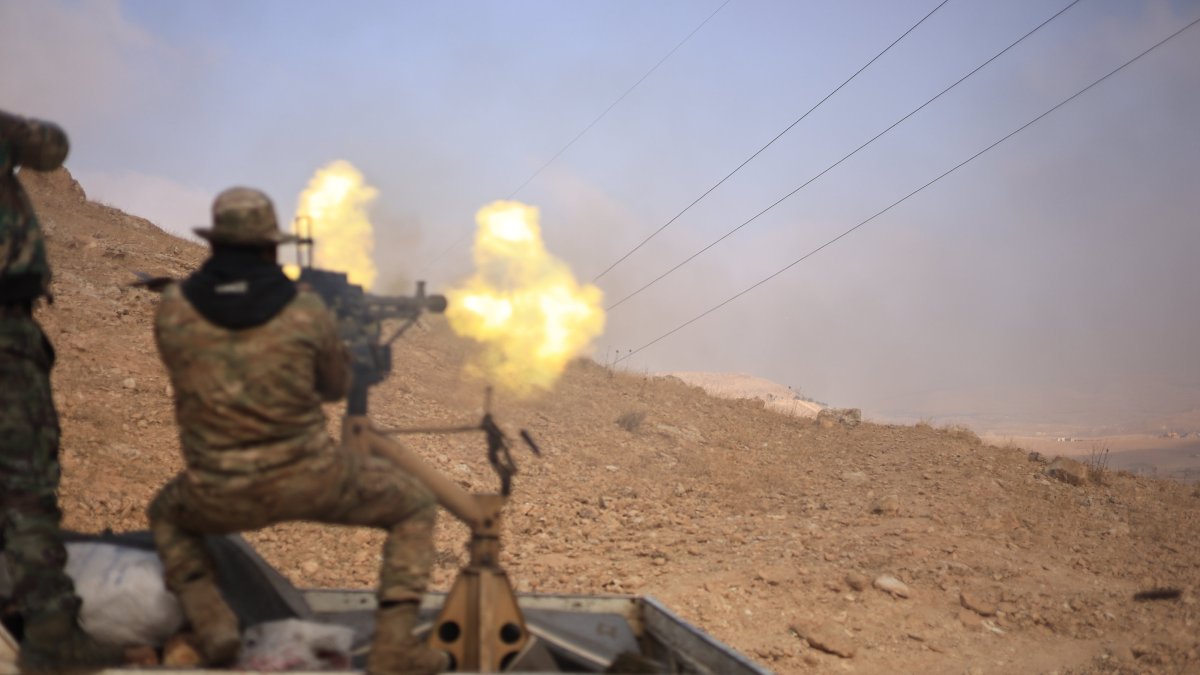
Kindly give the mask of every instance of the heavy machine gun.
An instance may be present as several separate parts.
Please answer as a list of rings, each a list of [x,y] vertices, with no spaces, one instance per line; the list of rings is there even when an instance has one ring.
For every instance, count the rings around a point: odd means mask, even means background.
[[[367,416],[369,388],[383,381],[392,369],[392,343],[426,312],[441,313],[448,307],[444,296],[426,294],[424,282],[419,282],[414,296],[385,296],[366,293],[362,287],[349,282],[347,275],[314,267],[311,222],[301,217],[296,223],[299,282],[308,284],[336,315],[343,338],[352,354],[352,380],[342,432],[342,445],[347,451],[376,455],[388,459],[422,481],[433,492],[439,503],[470,528],[469,561],[456,578],[428,638],[431,647],[450,653],[455,671],[498,672],[543,658],[524,621],[515,593],[499,561],[502,511],[511,490],[512,477],[518,471],[511,457],[509,439],[490,414],[490,389],[483,419],[479,424],[445,428],[385,430],[373,426]],[[471,494],[389,435],[399,433],[453,433],[482,431],[487,438],[489,462],[501,480],[499,494]],[[389,319],[403,322],[385,339],[383,323]],[[538,450],[528,432],[521,430],[520,437],[537,454]]]
[[[351,352],[353,372],[351,391],[348,400],[348,415],[366,415],[368,388],[383,381],[392,370],[392,344],[426,312],[443,313],[448,305],[443,295],[426,295],[424,281],[417,281],[417,294],[410,296],[390,296],[367,293],[362,286],[350,283],[346,273],[315,268],[313,251],[315,244],[310,220],[303,216],[296,219],[295,228],[300,238],[296,245],[299,282],[307,285],[318,294],[338,319],[340,332]],[[402,322],[388,338],[383,338],[383,321],[398,320]]]
[[[418,282],[416,295],[409,296],[388,296],[366,293],[362,287],[349,282],[346,274],[312,267],[301,267],[299,281],[311,287],[337,316],[341,333],[351,352],[353,372],[351,389],[348,400],[348,414],[366,414],[368,388],[383,381],[390,374],[392,366],[392,343],[411,327],[424,312],[442,313],[448,305],[443,295],[426,295],[424,282]],[[389,337],[383,338],[383,321],[398,320],[403,322]]]

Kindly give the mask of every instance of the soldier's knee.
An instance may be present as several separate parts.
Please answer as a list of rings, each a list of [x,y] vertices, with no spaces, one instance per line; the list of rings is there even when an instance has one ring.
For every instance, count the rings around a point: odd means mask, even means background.
[[[177,485],[178,478],[167,483],[155,496],[147,506],[145,513],[152,527],[157,523],[168,523],[176,521],[181,507],[181,502]]]
[[[145,514],[151,526],[166,519],[167,508],[164,497],[165,491],[160,491],[150,503],[146,506]]]
[[[406,519],[412,522],[431,525],[436,521],[437,513],[437,503],[432,494],[426,490],[419,500],[416,500],[415,508]]]
[[[436,509],[437,505],[437,501],[435,495],[428,487],[421,483],[420,488],[420,500],[422,504],[422,508]]]

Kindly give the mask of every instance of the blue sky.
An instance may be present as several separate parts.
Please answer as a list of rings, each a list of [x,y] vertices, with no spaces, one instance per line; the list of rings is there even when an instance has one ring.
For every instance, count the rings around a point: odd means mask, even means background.
[[[436,288],[469,272],[468,246],[428,263],[470,229],[476,208],[510,194],[711,13],[722,2],[308,2],[3,0],[0,4],[0,97],[6,109],[58,119],[73,136],[70,167],[91,195],[182,233],[206,220],[211,196],[234,183],[263,187],[287,218],[312,171],[336,158],[351,161],[381,192],[374,211],[382,284],[404,290],[419,273]],[[864,407],[868,416],[949,418],[960,415],[1095,422],[1200,408],[1199,297],[1200,25],[969,165],[756,291],[622,363],[633,370],[739,371],[767,377],[834,404]],[[666,222],[938,4],[873,0],[815,3],[732,0],[655,72],[516,196],[541,208],[547,244],[588,280]],[[612,312],[595,357],[636,349],[844,231],[971,155],[1200,15],[1200,2],[1084,0],[1003,57],[713,250]],[[1039,1],[951,0],[913,33],[716,191],[599,282],[608,298],[617,300],[786,194],[1069,3]]]

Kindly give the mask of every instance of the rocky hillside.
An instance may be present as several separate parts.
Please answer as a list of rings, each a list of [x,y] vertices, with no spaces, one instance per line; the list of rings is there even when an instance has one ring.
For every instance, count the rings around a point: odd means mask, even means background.
[[[814,417],[823,409],[823,405],[805,397],[788,387],[760,377],[739,373],[678,372],[664,374],[677,378],[690,385],[698,386],[711,395],[722,398],[739,399],[761,399],[767,408],[784,414]]]
[[[777,672],[1093,673],[1200,672],[1200,494],[1181,484],[1098,471],[1074,485],[1047,474],[1047,463],[1016,447],[990,447],[966,430],[831,423],[773,412],[760,401],[717,399],[679,380],[623,374],[585,360],[575,363],[553,395],[526,402],[498,399],[493,412],[508,429],[526,428],[542,443],[543,459],[516,450],[521,469],[506,522],[505,563],[521,591],[653,594],[690,621]],[[155,490],[181,467],[166,377],[156,357],[150,330],[155,295],[126,287],[136,271],[183,276],[204,258],[203,248],[164,233],[146,221],[88,201],[68,174],[23,176],[48,231],[57,302],[38,313],[60,354],[54,380],[64,430],[62,499],[68,527],[85,530],[145,528],[143,509]],[[478,420],[483,389],[459,375],[469,348],[435,317],[398,343],[395,374],[372,397],[374,416],[385,427],[448,425]],[[249,535],[267,558],[299,586],[370,587],[375,582],[381,536],[375,532],[289,524]],[[478,490],[493,490],[497,482],[485,463],[483,439],[463,436],[413,436],[410,445],[463,484]],[[445,516],[439,524],[436,587],[446,589],[463,557],[466,530]],[[1170,599],[1136,601],[1136,592],[1176,588]]]

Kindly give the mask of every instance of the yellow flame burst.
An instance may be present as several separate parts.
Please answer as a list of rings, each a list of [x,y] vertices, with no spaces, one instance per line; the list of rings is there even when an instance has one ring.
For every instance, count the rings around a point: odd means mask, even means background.
[[[497,201],[481,209],[476,216],[478,226],[474,250],[476,273],[461,286],[446,293],[448,301],[446,315],[455,333],[481,342],[485,347],[479,358],[469,366],[477,374],[517,394],[526,395],[537,389],[550,390],[571,359],[584,352],[605,327],[601,291],[593,285],[579,285],[567,265],[547,251],[542,241],[537,208],[513,201]]]
[[[376,269],[372,257],[374,242],[373,230],[366,210],[379,192],[367,184],[362,174],[349,162],[339,159],[316,171],[300,198],[296,213],[297,218],[309,218],[315,243],[313,263],[316,267],[346,272],[350,282],[370,289],[376,277]],[[309,232],[296,232],[305,236]]]

